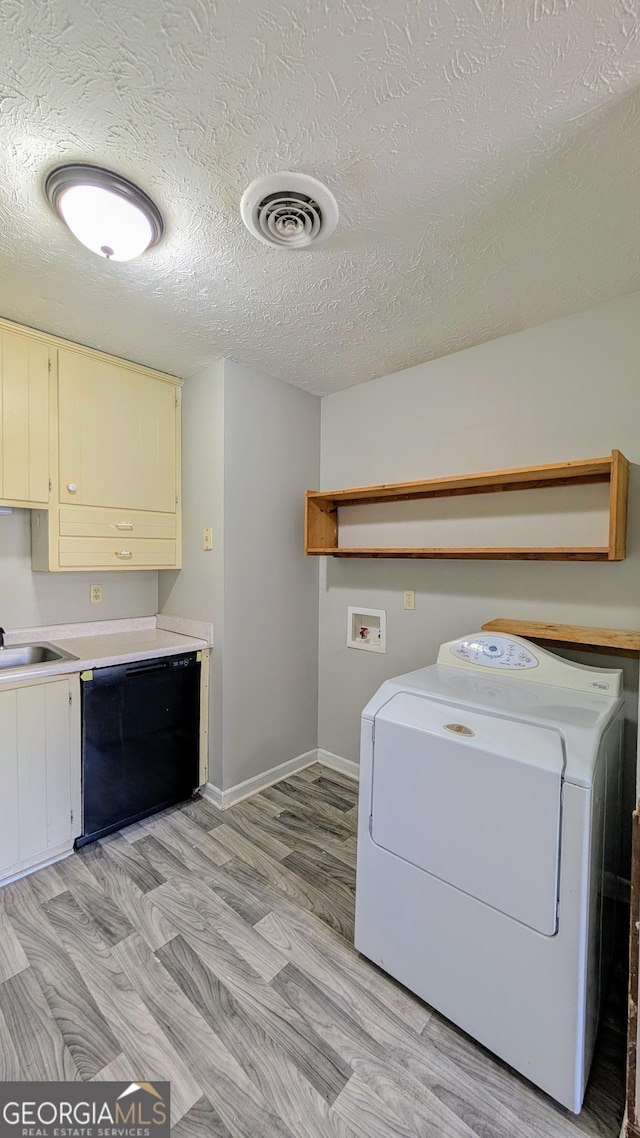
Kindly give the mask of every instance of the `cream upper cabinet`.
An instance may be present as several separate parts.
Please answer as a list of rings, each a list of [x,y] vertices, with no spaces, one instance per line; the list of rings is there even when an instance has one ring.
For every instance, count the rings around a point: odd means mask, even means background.
[[[177,500],[176,457],[176,387],[128,366],[72,351],[59,350],[58,362],[59,502],[63,503],[175,514]]]
[[[181,559],[180,446],[181,379],[0,319],[0,504],[32,509],[32,568],[41,571],[63,571],[180,568]]]
[[[0,328],[0,501],[7,506],[44,506],[49,500],[49,348],[47,343],[22,333]]]

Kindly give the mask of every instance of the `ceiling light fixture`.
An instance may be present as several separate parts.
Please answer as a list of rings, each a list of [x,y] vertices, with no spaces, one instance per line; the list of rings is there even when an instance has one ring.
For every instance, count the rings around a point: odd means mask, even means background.
[[[68,164],[57,167],[49,174],[45,183],[45,193],[50,204],[78,240],[93,252],[109,260],[128,261],[137,257],[160,240],[164,228],[161,214],[152,200],[137,186],[123,177],[103,168],[87,164]]]

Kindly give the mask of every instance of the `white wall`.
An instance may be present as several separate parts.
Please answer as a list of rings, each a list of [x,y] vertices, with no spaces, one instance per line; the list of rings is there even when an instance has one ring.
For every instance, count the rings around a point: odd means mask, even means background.
[[[179,571],[163,571],[159,572],[158,605],[160,612],[211,622],[214,626],[214,645],[211,656],[210,709],[210,759],[209,780],[217,786],[222,786],[222,734],[223,730],[222,681],[224,632],[223,583],[224,511],[224,361],[218,360],[185,381],[182,391],[182,493],[183,515],[183,569]],[[205,552],[202,547],[202,532],[205,527],[213,528],[213,549]]]
[[[225,366],[225,556],[224,789],[317,747],[318,634],[318,565],[303,555],[304,492],[319,479],[320,399],[299,389],[228,360]]]
[[[186,380],[183,390],[183,466],[184,568],[179,574],[160,574],[160,611],[214,621],[215,646],[212,673],[212,728],[209,781],[225,790],[317,747],[318,565],[303,556],[304,491],[319,480],[320,399],[227,359]],[[214,552],[201,552],[201,529],[209,524],[214,528]]]
[[[31,543],[30,510],[14,510],[12,515],[0,516],[0,625],[6,629],[23,628],[37,625],[113,619],[154,614],[157,610],[158,574],[154,571],[71,573],[33,572],[31,568]],[[103,587],[103,604],[90,605],[90,587],[91,583],[101,583]]]
[[[324,398],[322,402],[321,488],[327,489],[599,456],[619,447],[632,463],[640,463],[640,294],[635,294],[584,313],[512,335]],[[322,559],[320,601],[319,746],[357,762],[360,710],[383,679],[434,660],[439,643],[478,629],[483,622],[499,616],[621,628],[640,628],[640,482],[637,468],[632,471],[628,558],[620,563],[522,562]],[[387,609],[388,654],[384,656],[346,648],[346,606],[359,604]],[[627,733],[627,806],[633,795],[635,745],[632,730]],[[402,610],[402,590],[416,589],[416,612]],[[625,662],[628,688],[637,684],[637,663]],[[611,661],[589,654],[589,662],[607,666]],[[635,691],[630,700],[630,713],[635,714]],[[459,499],[471,504],[482,499]]]

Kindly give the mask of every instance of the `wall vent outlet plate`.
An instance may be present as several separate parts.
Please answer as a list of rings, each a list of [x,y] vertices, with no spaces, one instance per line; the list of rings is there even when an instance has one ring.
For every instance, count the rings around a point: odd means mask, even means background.
[[[381,653],[386,653],[386,611],[349,606],[348,610],[347,627],[347,646],[353,648]]]

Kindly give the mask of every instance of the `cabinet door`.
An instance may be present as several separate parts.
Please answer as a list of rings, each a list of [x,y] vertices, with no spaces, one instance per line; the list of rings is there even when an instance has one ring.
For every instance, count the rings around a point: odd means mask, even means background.
[[[59,415],[59,498],[62,503],[156,511],[175,513],[176,507],[176,387],[135,369],[61,349],[58,354]]]
[[[47,857],[47,852],[70,841],[73,835],[72,809],[74,801],[72,739],[70,716],[70,684],[67,678],[6,691],[0,688],[0,856],[0,873],[22,868]]]
[[[0,338],[0,499],[10,503],[47,503],[49,498],[48,439],[48,410],[49,350],[46,344],[26,336],[1,330]]]

